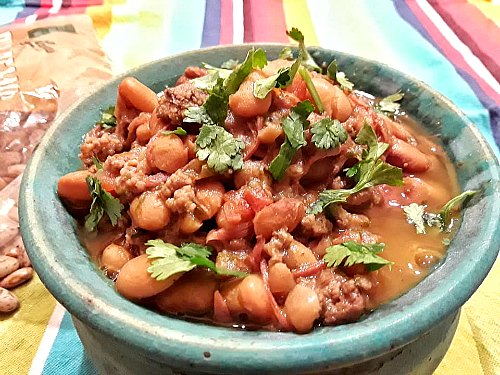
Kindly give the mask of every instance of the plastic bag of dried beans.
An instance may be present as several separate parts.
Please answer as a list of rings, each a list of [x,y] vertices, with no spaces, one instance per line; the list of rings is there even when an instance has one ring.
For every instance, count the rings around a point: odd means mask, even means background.
[[[81,96],[93,85],[105,81],[111,77],[110,65],[99,45],[90,18],[84,15],[50,18],[30,24],[14,24],[0,29],[0,159],[2,167],[0,171],[0,190],[21,173],[34,148],[56,115]]]

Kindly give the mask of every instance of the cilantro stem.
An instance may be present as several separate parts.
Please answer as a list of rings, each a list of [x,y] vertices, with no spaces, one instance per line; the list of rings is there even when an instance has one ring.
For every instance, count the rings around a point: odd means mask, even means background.
[[[313,83],[309,73],[305,67],[301,66],[299,68],[299,73],[305,82],[306,86],[312,97],[320,113],[323,113],[324,109],[323,106],[321,99]]]

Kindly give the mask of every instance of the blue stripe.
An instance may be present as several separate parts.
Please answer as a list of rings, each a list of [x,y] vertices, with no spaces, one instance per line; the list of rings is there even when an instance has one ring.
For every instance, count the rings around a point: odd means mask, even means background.
[[[43,369],[42,375],[66,375],[70,374],[87,375],[98,375],[97,371],[85,355],[83,346],[77,334],[69,313],[65,312],[60,328]]]
[[[206,5],[204,23],[202,41],[201,46],[205,47],[218,45],[220,40],[220,26],[221,4],[220,0],[207,0]]]
[[[23,7],[21,6],[12,6],[10,3],[9,6],[5,7],[0,7],[0,25],[6,25],[12,23],[16,18],[17,14],[22,11]],[[16,3],[18,3],[17,0]]]
[[[450,62],[455,68],[457,72],[470,87],[481,103],[489,112],[490,131],[492,132],[494,140],[499,148],[500,146],[500,105],[493,100],[490,96],[486,94],[475,79],[467,72],[461,68],[457,67],[451,60]],[[441,47],[437,44],[410,9],[404,0],[396,0],[394,2],[396,9],[403,19],[411,25],[429,42],[437,49],[442,52]],[[498,148],[496,152],[498,156],[499,154]]]

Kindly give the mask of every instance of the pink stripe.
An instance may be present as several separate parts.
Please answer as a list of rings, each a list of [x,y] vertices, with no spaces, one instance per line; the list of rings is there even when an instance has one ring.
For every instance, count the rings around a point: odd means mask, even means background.
[[[444,37],[436,26],[427,16],[415,1],[407,0],[406,2],[408,6],[438,46],[446,57],[449,60],[456,66],[465,71],[474,78],[474,79],[484,92],[494,100],[500,103],[500,95],[486,82],[477,74],[475,70],[471,68],[460,53],[456,49],[452,47],[448,40]]]
[[[220,33],[220,44],[233,44],[233,7],[232,0],[221,0],[221,10]]]
[[[286,25],[282,0],[247,0],[244,2],[245,20],[245,42],[277,42],[288,43],[288,37],[286,34]]]

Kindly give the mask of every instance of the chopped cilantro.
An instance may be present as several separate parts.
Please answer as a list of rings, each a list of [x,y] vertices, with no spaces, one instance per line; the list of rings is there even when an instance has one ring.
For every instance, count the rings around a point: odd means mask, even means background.
[[[85,228],[89,231],[94,231],[100,221],[105,213],[109,218],[114,227],[121,215],[121,212],[124,208],[120,201],[102,188],[100,181],[95,177],[91,176],[87,176],[86,179],[87,184],[92,200],[91,206],[89,214],[85,218]]]
[[[381,99],[376,108],[378,110],[386,114],[392,114],[396,112],[400,107],[400,103],[396,103],[404,98],[404,93],[398,92],[396,93],[388,96]]]
[[[299,102],[295,107],[294,106],[287,117],[282,120],[282,125],[285,135],[285,139],[278,154],[271,162],[269,166],[269,171],[275,180],[279,180],[283,178],[286,170],[290,164],[297,150],[306,144],[304,136],[304,131],[309,125],[307,118],[314,108],[310,102],[307,100],[303,102]]]
[[[335,80],[336,80],[336,75],[338,71],[338,68],[336,60],[335,59],[328,65],[327,70],[327,75],[330,79]]]
[[[312,137],[312,141],[317,148],[326,149],[337,147],[342,144],[347,140],[348,135],[345,129],[338,120],[333,120],[329,118],[325,118],[316,123],[312,125],[311,129]]]
[[[217,125],[203,125],[196,139],[197,151],[197,157],[201,160],[206,160],[209,167],[220,173],[225,173],[230,167],[234,170],[242,169],[243,161],[241,151],[245,146],[241,139],[236,138],[222,127]]]
[[[181,136],[186,136],[187,134],[186,130],[180,127],[178,127],[174,130],[170,130],[162,131],[161,134],[164,135],[169,135],[173,134]]]
[[[212,252],[210,247],[192,243],[185,243],[178,247],[174,245],[166,243],[162,240],[158,239],[156,240],[150,240],[145,244],[149,246],[146,250],[149,259],[153,259],[151,265],[147,270],[151,275],[151,277],[159,281],[164,280],[175,274],[182,272],[186,272],[191,270],[198,266],[202,266],[211,270],[220,275],[225,275],[229,276],[242,277],[246,276],[247,273],[217,268],[214,262],[208,259]]]
[[[116,118],[114,115],[115,110],[115,106],[110,106],[106,109],[101,111],[101,117],[96,123],[96,125],[101,125],[103,129],[110,129],[116,126]]]
[[[221,64],[221,68],[226,69],[233,70],[238,66],[239,62],[238,60],[233,59],[229,59]]]
[[[292,83],[295,76],[300,65],[301,57],[300,57],[289,67],[284,68],[280,68],[277,73],[267,78],[262,79],[255,82],[253,92],[254,96],[260,99],[264,99],[270,91],[274,88],[284,88],[288,86]]]
[[[374,271],[379,269],[386,265],[390,266],[394,264],[394,263],[379,256],[377,254],[384,250],[385,244],[381,243],[371,244],[361,244],[351,241],[327,248],[323,259],[326,263],[328,267],[337,267],[341,265],[348,267],[357,264],[365,264],[368,271]]]
[[[97,170],[102,170],[103,168],[103,164],[95,155],[93,156],[92,157],[92,161],[95,166]]]
[[[346,77],[344,72],[341,72],[337,71],[336,76],[336,80],[340,85],[341,89],[344,89],[353,90],[354,84],[347,79],[349,78]]]
[[[354,187],[350,189],[325,190],[320,193],[317,201],[312,204],[308,209],[308,213],[315,214],[322,212],[328,206],[335,203],[346,203],[349,196],[367,188],[382,184],[386,184],[394,186],[399,186],[403,184],[401,169],[381,161],[379,158],[384,153],[388,146],[387,144],[378,142],[376,135],[371,127],[366,122],[362,129],[359,133],[355,141],[359,144],[363,144],[367,146],[367,150],[363,151],[362,160],[347,170],[347,176],[353,178],[356,183]]]
[[[323,105],[320,97],[313,83],[308,71],[303,67],[301,66],[299,69],[299,73],[305,82],[308,90],[317,107],[319,112],[322,113],[323,111]]]

